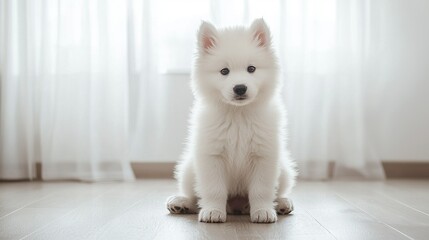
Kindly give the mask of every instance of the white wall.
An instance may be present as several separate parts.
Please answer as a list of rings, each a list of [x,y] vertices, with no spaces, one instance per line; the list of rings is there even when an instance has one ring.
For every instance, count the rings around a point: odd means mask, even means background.
[[[381,130],[378,142],[378,146],[382,159],[395,160],[422,160],[429,161],[429,0],[412,0],[410,1],[387,1],[387,7],[382,9],[382,24],[380,28],[380,36],[383,44],[381,48],[381,66],[380,77],[382,86],[377,93],[382,104],[378,114],[381,119],[380,130]]]

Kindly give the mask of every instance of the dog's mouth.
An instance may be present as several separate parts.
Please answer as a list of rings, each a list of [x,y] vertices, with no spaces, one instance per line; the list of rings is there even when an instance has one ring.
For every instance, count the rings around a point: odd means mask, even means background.
[[[246,94],[241,96],[237,95],[233,96],[232,99],[229,100],[228,103],[237,106],[243,106],[249,104],[251,102],[251,98]]]
[[[223,102],[234,106],[243,106],[253,102],[254,98],[250,95],[246,93],[242,95],[232,94],[228,96],[222,96],[221,98]]]
[[[235,95],[234,98],[234,100],[241,101],[245,100],[249,97],[246,95],[241,95],[243,96]]]

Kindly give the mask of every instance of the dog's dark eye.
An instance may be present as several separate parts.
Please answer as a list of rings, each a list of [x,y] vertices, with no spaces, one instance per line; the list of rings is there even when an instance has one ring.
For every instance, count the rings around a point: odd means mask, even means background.
[[[248,66],[247,70],[250,74],[251,73],[255,72],[256,68],[257,67],[252,66]]]
[[[228,68],[224,68],[219,72],[223,75],[228,75],[229,73],[229,69]]]

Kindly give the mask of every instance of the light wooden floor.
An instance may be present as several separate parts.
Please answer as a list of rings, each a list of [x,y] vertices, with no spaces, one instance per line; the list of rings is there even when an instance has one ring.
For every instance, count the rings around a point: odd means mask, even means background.
[[[292,215],[279,217],[279,221],[274,224],[253,224],[249,222],[249,216],[228,216],[227,223],[221,224],[212,224],[198,223],[196,215],[169,215],[164,203],[166,197],[175,193],[175,183],[171,180],[144,180],[131,183],[98,183],[54,182],[46,183],[36,182],[0,183],[0,239],[163,239],[315,239],[319,240],[328,239],[429,239],[429,181],[348,182],[299,182],[292,196],[296,208]]]

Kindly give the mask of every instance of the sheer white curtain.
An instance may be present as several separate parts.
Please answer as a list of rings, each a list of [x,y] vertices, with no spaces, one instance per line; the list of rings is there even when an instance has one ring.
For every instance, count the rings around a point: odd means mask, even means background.
[[[284,6],[285,14],[282,24],[284,37],[281,46],[285,69],[284,76],[287,83],[285,91],[289,113],[290,138],[292,153],[298,161],[301,177],[309,179],[344,178],[352,178],[361,177],[369,179],[384,179],[384,174],[379,157],[374,150],[368,119],[368,109],[378,101],[368,96],[368,92],[378,83],[377,72],[380,16],[379,1],[341,0],[314,1],[307,0],[303,1],[287,1]],[[369,123],[374,126],[376,122]]]
[[[278,0],[262,1],[252,0],[234,1],[221,0],[217,1],[198,1],[199,5],[185,6],[187,18],[181,11],[168,11],[169,20],[164,20],[161,13],[158,22],[164,22],[160,30],[168,32],[163,39],[171,39],[171,43],[162,45],[163,51],[173,52],[177,62],[160,61],[167,73],[178,71],[189,70],[192,48],[189,43],[194,41],[196,22],[202,18],[210,21],[219,26],[227,26],[237,24],[249,24],[254,18],[263,17],[269,24],[272,30],[275,46],[278,52],[283,69],[283,79],[285,83],[284,95],[289,114],[289,143],[292,154],[298,162],[301,177],[308,179],[349,178],[383,179],[384,174],[380,159],[374,146],[376,119],[368,120],[368,111],[377,104],[378,99],[369,97],[367,93],[375,85],[382,85],[377,75],[378,67],[379,27],[381,19],[379,10],[384,6],[384,1],[336,0],[315,1],[311,0]],[[151,149],[171,143],[178,143],[177,139],[169,141],[165,137],[158,141],[151,141]],[[172,86],[182,79],[172,74],[165,86]],[[164,159],[170,156],[155,152],[150,158],[155,159]],[[177,101],[174,97],[168,95],[163,97],[166,102]],[[180,148],[176,151],[165,151],[179,156]],[[166,131],[171,136],[177,135],[174,130]],[[183,105],[189,106],[190,102],[185,98]],[[175,5],[170,9],[181,9]],[[183,89],[183,87],[172,87],[172,89]],[[177,124],[170,120],[165,123]],[[183,18],[183,24],[179,24]]]
[[[128,63],[127,20],[128,12],[127,5],[117,1],[1,1],[0,3],[1,57],[1,166],[0,177],[6,179],[35,178],[35,162],[41,162],[43,179],[76,179],[87,180],[134,179],[129,163],[129,104]]]
[[[250,23],[254,18],[263,17],[271,27],[275,45],[283,67],[284,90],[289,116],[290,148],[297,161],[303,178],[320,179],[358,176],[375,179],[383,178],[381,163],[372,148],[370,132],[367,123],[367,110],[375,102],[365,95],[368,84],[377,80],[377,28],[380,21],[377,17],[380,1],[338,0],[315,1],[311,0],[246,0],[238,1],[190,0],[186,1],[164,0],[108,0],[102,1],[32,0],[24,1],[0,0],[0,75],[1,81],[0,178],[7,179],[31,178],[35,177],[35,162],[42,162],[42,179],[58,179],[67,178],[88,180],[133,179],[130,161],[165,159],[173,161],[178,159],[186,133],[186,119],[192,100],[188,86],[189,71],[194,47],[196,30],[202,19],[211,21],[218,26]]]
[[[208,20],[219,26],[227,26],[237,24],[249,24],[254,18],[263,17],[271,27],[275,46],[278,52],[283,69],[282,77],[285,82],[284,94],[289,114],[289,143],[292,154],[297,160],[301,177],[307,179],[351,178],[384,179],[384,174],[380,159],[372,142],[377,135],[375,119],[368,120],[368,110],[377,104],[377,99],[369,96],[368,92],[376,86],[381,86],[377,73],[378,69],[379,27],[381,19],[380,10],[386,3],[382,1],[336,0],[272,0],[268,1],[252,0],[232,1],[219,0],[215,1],[199,1],[191,7],[180,0],[169,8],[154,9],[154,14],[158,14],[157,22],[159,29],[160,50],[171,54],[173,60],[160,53],[159,62],[167,80],[164,84],[169,89],[180,90],[184,88],[176,85],[178,80],[182,85],[188,84],[187,74],[183,82],[177,73],[188,72],[191,65],[192,47],[190,43],[195,41],[195,30],[201,18]],[[180,154],[180,140],[173,137],[182,134],[180,139],[184,139],[185,134],[173,130],[163,129],[167,135],[149,143],[145,152],[153,152],[146,157],[154,159],[173,159]],[[168,102],[182,100],[184,107],[191,104],[185,97],[172,94],[158,98]],[[160,146],[170,146],[176,144],[179,148],[169,147],[169,151],[153,150]],[[177,125],[175,120],[163,119],[167,125]],[[164,0],[159,4],[169,6],[169,1]],[[168,114],[169,110],[164,109],[161,114]],[[187,111],[186,107],[180,109]],[[181,120],[182,125],[187,124]]]

